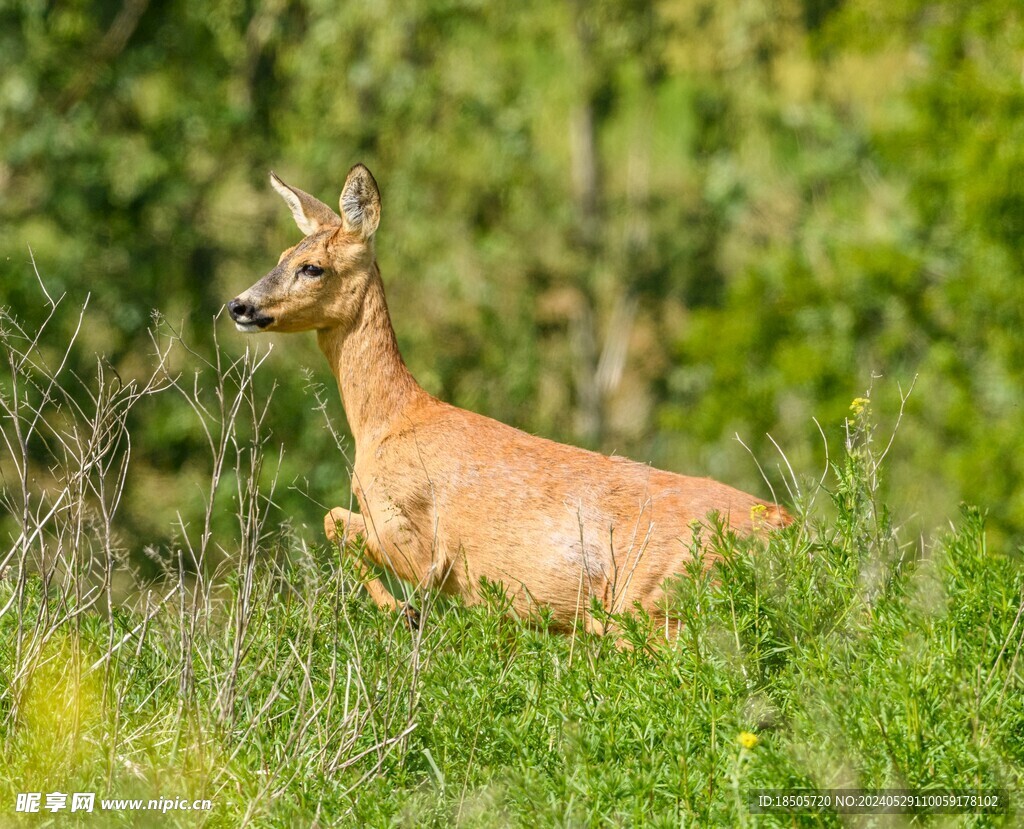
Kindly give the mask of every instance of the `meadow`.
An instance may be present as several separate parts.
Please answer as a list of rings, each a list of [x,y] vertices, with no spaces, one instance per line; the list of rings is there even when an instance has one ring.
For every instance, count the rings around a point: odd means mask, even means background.
[[[923,790],[1003,790],[1012,803],[1008,813],[899,817],[907,825],[1018,826],[1024,769],[1024,573],[1020,557],[988,546],[983,511],[967,506],[932,538],[907,537],[878,494],[887,453],[900,433],[880,431],[869,398],[856,399],[843,425],[843,451],[812,472],[790,471],[788,501],[799,517],[793,526],[764,540],[736,539],[710,522],[694,545],[694,567],[676,581],[671,604],[679,624],[668,641],[639,614],[608,618],[618,636],[549,634],[543,618],[514,619],[497,585],[483,605],[468,608],[430,592],[409,593],[421,616],[418,629],[378,610],[361,590],[350,563],[359,550],[330,548],[316,531],[272,521],[281,446],[262,429],[273,395],[257,392],[265,351],[177,369],[189,348],[165,326],[153,337],[154,368],[148,380],[124,382],[99,361],[91,378],[65,373],[66,353],[7,315],[2,330],[9,357],[4,388],[4,498],[15,527],[0,579],[0,798],[4,826],[691,826],[894,825],[892,815],[760,814],[750,807],[751,791],[794,788],[911,788]],[[142,574],[118,538],[118,512],[131,459],[133,409],[167,393],[183,395],[207,444],[204,521],[182,524],[168,549],[147,549],[160,574]],[[17,813],[18,794],[95,793],[93,812]],[[101,809],[105,799],[210,801],[209,811]],[[709,570],[701,561],[714,551],[723,558]]]

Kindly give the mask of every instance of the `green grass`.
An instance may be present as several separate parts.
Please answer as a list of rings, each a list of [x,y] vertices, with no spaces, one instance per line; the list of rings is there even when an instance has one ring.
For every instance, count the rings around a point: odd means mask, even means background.
[[[750,787],[833,787],[1007,788],[1019,802],[1024,754],[1021,562],[986,548],[982,516],[966,509],[955,528],[917,561],[877,532],[876,517],[843,509],[825,526],[791,528],[755,551],[756,544],[721,537],[704,541],[730,550],[725,562],[709,574],[679,581],[676,602],[684,626],[672,644],[645,643],[642,620],[628,633],[637,648],[617,650],[611,638],[554,636],[500,612],[499,601],[471,609],[426,598],[421,630],[413,633],[372,607],[328,550],[314,550],[284,566],[260,560],[248,599],[236,580],[192,612],[175,597],[147,613],[86,614],[54,630],[19,697],[4,693],[0,795],[6,825],[45,825],[38,814],[14,819],[18,791],[96,791],[100,797],[210,797],[215,809],[202,817],[176,811],[144,823],[128,813],[87,816],[82,825],[212,826],[341,824],[383,826],[793,825],[792,818],[750,814],[744,796]],[[14,674],[18,615],[0,617],[0,673]],[[21,618],[29,622],[54,609],[31,578]],[[956,825],[1017,825],[1013,815],[944,818]],[[88,667],[135,629],[112,659],[90,672]],[[841,825],[835,816],[801,817],[796,824]],[[746,730],[759,736],[750,750],[737,741]],[[5,602],[14,592],[10,576],[0,589]]]

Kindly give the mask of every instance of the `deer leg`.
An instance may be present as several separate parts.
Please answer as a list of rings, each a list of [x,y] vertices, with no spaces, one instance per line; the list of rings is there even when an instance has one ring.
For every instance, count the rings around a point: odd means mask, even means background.
[[[371,547],[372,543],[362,516],[340,507],[336,507],[324,516],[324,526],[329,541],[343,545],[348,540],[358,536],[362,537],[367,547]],[[358,559],[355,566],[363,584],[376,604],[383,609],[397,611],[400,605],[378,578],[372,576],[372,572],[364,561]]]

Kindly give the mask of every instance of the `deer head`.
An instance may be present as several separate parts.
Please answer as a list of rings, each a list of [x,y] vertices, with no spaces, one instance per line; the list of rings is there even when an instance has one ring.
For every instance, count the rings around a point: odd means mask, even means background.
[[[288,205],[299,228],[306,236],[302,241],[283,252],[276,267],[246,291],[226,304],[237,330],[247,333],[266,331],[293,332],[351,326],[356,319],[374,270],[373,237],[380,219],[380,196],[374,177],[364,165],[357,164],[348,173],[339,201],[341,215],[311,195],[288,185],[271,172],[271,183]]]

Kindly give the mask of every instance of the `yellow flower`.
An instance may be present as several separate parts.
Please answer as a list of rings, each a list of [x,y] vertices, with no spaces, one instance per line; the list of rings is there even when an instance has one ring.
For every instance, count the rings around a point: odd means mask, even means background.
[[[763,520],[767,512],[767,506],[763,504],[754,504],[750,510],[751,520],[756,523],[759,520]]]
[[[744,749],[753,749],[758,744],[759,740],[757,735],[748,731],[744,731],[739,733],[737,740]]]
[[[870,398],[858,397],[851,402],[850,410],[856,415],[862,414],[869,404]]]

